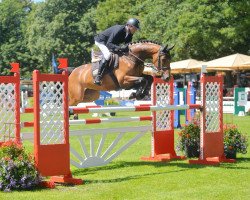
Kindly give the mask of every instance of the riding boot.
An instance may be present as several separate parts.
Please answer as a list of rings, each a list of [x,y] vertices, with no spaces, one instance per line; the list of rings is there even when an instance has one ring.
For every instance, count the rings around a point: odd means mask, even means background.
[[[95,78],[94,83],[95,84],[100,86],[101,84],[101,80],[103,77],[104,72],[107,66],[108,61],[104,58],[102,58],[101,62],[100,60],[100,65],[98,71],[98,72]]]

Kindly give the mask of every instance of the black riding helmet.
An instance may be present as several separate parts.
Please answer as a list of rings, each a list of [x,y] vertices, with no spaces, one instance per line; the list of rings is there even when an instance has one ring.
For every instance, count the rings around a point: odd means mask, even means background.
[[[139,23],[140,24],[139,20],[135,18],[131,18],[127,21],[126,25],[131,25],[137,28],[138,29],[140,29]]]

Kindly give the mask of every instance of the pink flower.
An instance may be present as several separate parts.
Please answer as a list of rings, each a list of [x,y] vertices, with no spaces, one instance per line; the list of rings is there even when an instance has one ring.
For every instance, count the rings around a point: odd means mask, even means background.
[[[3,159],[6,161],[10,161],[12,159],[9,157],[4,157]]]
[[[22,145],[19,143],[15,141],[11,140],[8,141],[3,143],[2,146],[3,147],[9,147],[14,146],[18,148],[18,149],[22,149]]]

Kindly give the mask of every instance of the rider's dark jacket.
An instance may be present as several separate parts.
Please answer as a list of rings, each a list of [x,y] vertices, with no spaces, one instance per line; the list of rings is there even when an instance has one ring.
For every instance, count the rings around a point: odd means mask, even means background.
[[[96,41],[105,45],[109,50],[114,52],[118,51],[120,47],[118,46],[123,43],[125,43],[126,44],[131,42],[132,40],[133,35],[131,33],[127,34],[126,35],[126,30],[125,25],[115,25],[111,27],[98,34],[98,35],[94,37],[95,41]]]

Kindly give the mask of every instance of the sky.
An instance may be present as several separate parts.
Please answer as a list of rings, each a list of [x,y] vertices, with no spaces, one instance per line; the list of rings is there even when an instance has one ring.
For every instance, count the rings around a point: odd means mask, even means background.
[[[32,0],[35,2],[42,2],[46,0],[44,0]]]

